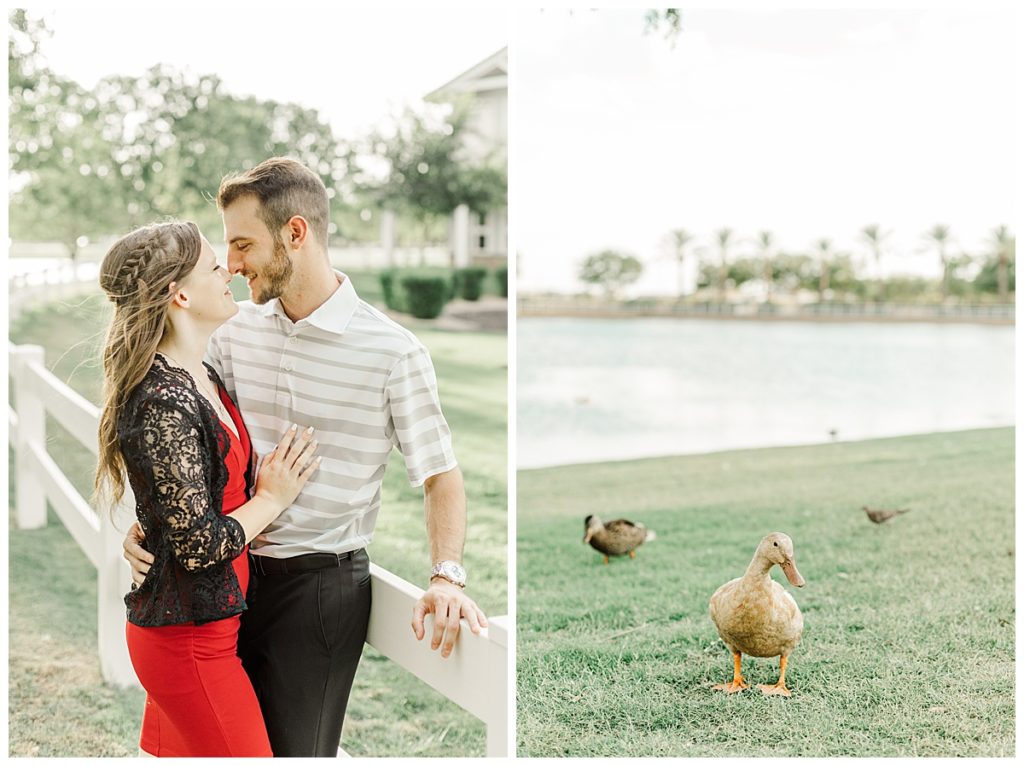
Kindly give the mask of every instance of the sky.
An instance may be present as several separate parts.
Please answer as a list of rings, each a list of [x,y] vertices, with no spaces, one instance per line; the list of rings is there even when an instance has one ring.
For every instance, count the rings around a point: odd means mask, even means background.
[[[409,103],[414,102],[508,44],[508,14],[502,9],[342,8],[296,3],[209,2],[143,3],[120,6],[31,2],[18,4],[46,17],[53,34],[42,47],[51,68],[89,88],[107,74],[141,74],[155,63],[167,63],[196,75],[216,73],[230,93],[299,104],[319,110],[340,139],[358,135]]]
[[[697,235],[696,247],[709,247],[714,230],[729,226],[743,243],[737,253],[754,251],[750,242],[760,230],[772,230],[781,248],[806,252],[817,239],[829,237],[837,249],[867,257],[857,232],[875,222],[891,232],[883,262],[884,272],[939,275],[938,258],[924,246],[923,232],[938,222],[951,226],[955,250],[978,251],[995,225],[1012,223],[1014,182],[1014,23],[1010,11],[908,10],[684,11],[684,30],[673,46],[657,35],[646,35],[640,10],[525,11],[518,15],[513,64],[513,192],[519,291],[578,291],[578,265],[588,253],[608,248],[630,252],[645,262],[645,272],[632,294],[674,293],[677,269],[663,241],[670,229],[683,228]],[[692,289],[696,268],[692,259],[686,287]]]

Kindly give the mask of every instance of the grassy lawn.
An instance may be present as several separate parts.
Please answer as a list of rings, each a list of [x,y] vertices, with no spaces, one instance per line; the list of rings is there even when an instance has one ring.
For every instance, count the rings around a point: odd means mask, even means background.
[[[520,472],[518,479],[518,755],[524,756],[1009,756],[1014,755],[1014,431],[1005,428],[807,447],[743,451]],[[791,658],[786,678],[794,697],[763,697],[755,688],[730,696],[709,688],[731,678],[732,661],[708,617],[708,600],[718,585],[743,574],[761,537],[774,530],[791,535],[806,588],[793,589],[776,567],[772,576],[792,591],[806,618],[803,639]],[[637,560],[615,559],[606,568],[597,552],[582,544],[583,519],[588,513],[643,521],[659,536],[639,550]],[[748,683],[775,683],[778,660],[743,658]],[[860,507],[911,507],[912,512],[880,527],[868,522]]]
[[[96,642],[96,573],[51,511],[51,526],[41,531],[18,531],[10,521],[10,685],[9,750],[11,756],[122,756],[135,754],[144,696],[140,690],[117,690],[104,685],[99,675]],[[428,322],[409,325],[430,349],[439,379],[440,392],[466,482],[469,510],[466,558],[471,593],[488,615],[507,614],[506,383],[506,338],[495,333],[454,333],[431,330]],[[352,755],[481,755],[485,748],[485,728],[477,720],[367,647],[355,683],[341,745]],[[98,355],[109,304],[96,295],[76,303],[25,316],[11,326],[11,341],[45,346],[47,366],[87,398],[98,403],[100,387]],[[384,507],[370,551],[373,561],[422,587],[430,565],[423,518],[422,490],[409,488],[400,456],[394,454],[384,482]],[[51,422],[48,426],[50,449],[80,492],[88,495],[95,460]],[[361,275],[356,289],[360,289],[371,275]]]

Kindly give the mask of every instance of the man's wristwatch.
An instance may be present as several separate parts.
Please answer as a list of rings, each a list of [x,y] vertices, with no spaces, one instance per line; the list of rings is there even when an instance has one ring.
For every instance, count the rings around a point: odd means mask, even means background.
[[[437,577],[442,578],[461,588],[465,588],[466,580],[466,571],[461,565],[454,561],[447,560],[438,562],[434,565],[431,571],[430,579]]]

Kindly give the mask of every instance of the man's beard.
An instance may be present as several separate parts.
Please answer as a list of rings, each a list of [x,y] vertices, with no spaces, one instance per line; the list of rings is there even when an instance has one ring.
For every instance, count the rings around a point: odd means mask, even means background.
[[[258,277],[260,283],[258,293],[253,292],[252,297],[253,303],[262,304],[281,296],[291,278],[293,270],[293,265],[287,254],[284,244],[279,240],[275,240],[272,260],[259,272]]]

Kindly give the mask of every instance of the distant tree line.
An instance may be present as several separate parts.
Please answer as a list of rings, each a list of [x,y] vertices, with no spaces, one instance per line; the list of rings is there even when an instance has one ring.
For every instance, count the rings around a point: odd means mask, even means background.
[[[761,231],[753,239],[742,241],[730,227],[716,230],[704,247],[697,244],[697,236],[685,229],[674,229],[665,236],[666,247],[677,268],[677,296],[684,297],[685,272],[691,259],[698,259],[697,292],[722,302],[728,299],[729,291],[748,283],[758,283],[768,303],[780,292],[814,291],[820,300],[895,301],[960,298],[993,295],[1005,303],[1015,291],[1015,237],[1004,224],[991,230],[983,251],[971,254],[955,247],[949,225],[935,225],[922,235],[922,250],[939,261],[941,277],[937,280],[910,276],[881,277],[890,232],[885,232],[879,224],[871,224],[860,229],[859,238],[869,260],[873,261],[877,277],[864,276],[853,253],[837,250],[830,238],[818,238],[806,252],[781,251],[772,231]],[[640,278],[645,265],[633,255],[607,249],[589,256],[582,261],[577,277],[584,283],[601,287],[606,296],[613,297]],[[745,244],[745,252],[737,254]]]
[[[378,229],[375,212],[386,207],[399,213],[409,238],[438,236],[451,212],[462,202],[479,211],[504,204],[506,174],[503,162],[472,161],[462,154],[468,103],[448,112],[434,106],[431,120],[409,108],[396,118],[397,130],[341,141],[315,109],[229,93],[216,75],[188,76],[168,65],[155,65],[141,77],[111,76],[89,89],[49,69],[39,45],[50,34],[43,21],[20,9],[9,14],[9,119],[10,231],[14,239],[63,242],[72,258],[89,240],[126,231],[139,224],[170,216],[193,219],[209,234],[218,232],[221,223],[211,199],[225,173],[247,169],[269,156],[291,155],[320,174],[332,198],[331,243],[376,240]]]

